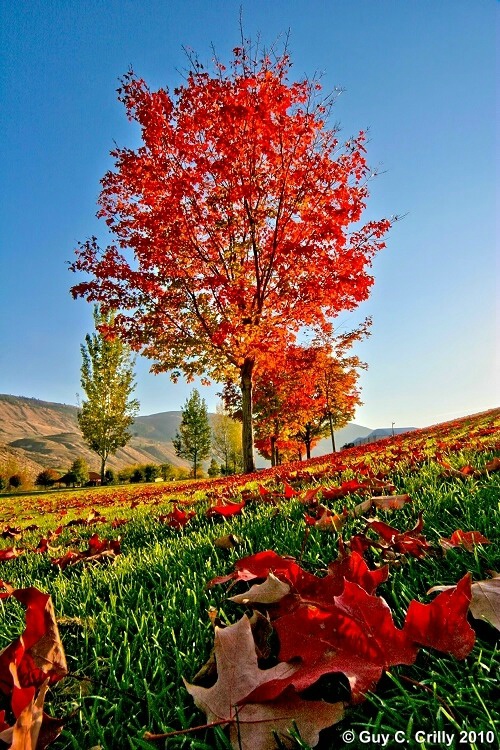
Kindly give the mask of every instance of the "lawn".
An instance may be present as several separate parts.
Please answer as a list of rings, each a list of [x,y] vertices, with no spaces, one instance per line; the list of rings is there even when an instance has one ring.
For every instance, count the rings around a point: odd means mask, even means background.
[[[227,598],[246,591],[254,582],[237,581],[228,594],[229,582],[207,588],[210,579],[231,574],[237,561],[265,550],[295,558],[302,569],[323,579],[331,561],[359,549],[372,572],[388,564],[388,575],[375,592],[390,606],[396,627],[402,629],[411,600],[429,604],[437,594],[426,594],[433,585],[454,585],[469,572],[474,583],[488,579],[491,571],[500,571],[499,530],[500,471],[494,460],[500,450],[500,410],[494,411],[307,462],[284,466],[254,475],[209,481],[118,487],[5,498],[0,511],[0,578],[17,589],[34,586],[52,596],[69,670],[47,693],[46,709],[52,716],[67,717],[61,734],[50,747],[75,750],[167,747],[164,740],[144,740],[145,731],[160,735],[194,728],[208,722],[183,685],[183,677],[190,683],[209,657],[214,641],[214,621],[227,631],[250,609]],[[500,721],[498,682],[500,658],[497,630],[490,623],[468,616],[476,636],[474,646],[464,659],[430,645],[420,645],[413,664],[394,663],[384,668],[374,687],[353,701],[353,687],[339,671],[325,672],[300,695],[302,701],[345,704],[345,718],[320,733],[318,748],[393,746],[423,748],[452,746],[477,748],[497,746]],[[227,726],[221,725],[169,737],[168,748],[231,748]],[[25,609],[12,597],[1,600],[0,648],[6,648],[24,629]],[[286,598],[258,604],[254,607],[269,616],[276,626],[259,665],[272,670],[279,662],[279,610]],[[480,532],[489,542],[467,544],[441,542],[458,530]],[[447,626],[456,642],[466,633],[466,620],[459,628],[451,618]],[[372,496],[406,496],[409,501],[387,501],[370,502]],[[276,577],[286,586],[291,578],[277,572]],[[10,722],[10,697],[2,699]],[[404,533],[397,537],[387,531],[386,524]],[[307,742],[296,738],[295,747],[308,748]],[[214,685],[216,677],[208,675],[204,686]],[[275,747],[288,747],[287,742],[276,739]],[[302,602],[297,583],[294,602]]]

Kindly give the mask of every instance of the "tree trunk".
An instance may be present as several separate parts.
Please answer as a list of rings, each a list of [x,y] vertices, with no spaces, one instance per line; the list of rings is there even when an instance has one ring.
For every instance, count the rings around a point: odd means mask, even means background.
[[[241,377],[240,385],[242,394],[242,442],[243,464],[243,473],[253,473],[255,470],[254,455],[253,432],[252,415],[253,410],[252,403],[252,376],[255,363],[253,359],[247,358],[240,369]]]
[[[336,451],[333,422],[332,414],[330,412],[328,415],[329,420],[330,430],[332,445],[332,452],[335,453]]]
[[[101,478],[101,486],[105,484],[105,471],[106,459],[105,457],[101,457],[101,468],[100,472]]]
[[[271,435],[270,439],[271,457],[271,466],[273,467],[277,465],[277,456],[276,441],[276,437]]]
[[[304,441],[306,449],[306,458],[308,461],[311,457],[311,444],[312,440],[311,435],[311,428],[309,423],[305,427],[305,437]]]

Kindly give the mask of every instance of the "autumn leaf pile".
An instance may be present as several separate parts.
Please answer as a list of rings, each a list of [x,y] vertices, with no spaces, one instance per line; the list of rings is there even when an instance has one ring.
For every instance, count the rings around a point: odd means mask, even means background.
[[[168,738],[169,746],[228,747],[256,750],[292,747],[297,732],[303,747],[331,747],[351,721],[370,722],[379,695],[385,722],[413,721],[420,696],[458,724],[465,722],[471,697],[457,701],[466,684],[485,686],[480,698],[487,707],[482,726],[490,728],[494,709],[484,689],[493,684],[499,656],[493,645],[500,625],[500,566],[495,508],[499,492],[499,410],[303,463],[283,466],[251,476],[164,486],[125,487],[5,499],[0,512],[0,714],[0,746],[17,750],[73,747],[71,737],[83,748],[125,746],[131,736],[138,749],[159,738]],[[394,698],[387,681],[402,681]]]

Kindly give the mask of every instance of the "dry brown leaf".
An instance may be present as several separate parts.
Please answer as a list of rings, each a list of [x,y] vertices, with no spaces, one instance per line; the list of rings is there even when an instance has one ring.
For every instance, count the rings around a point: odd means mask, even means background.
[[[280,580],[271,572],[263,583],[254,585],[246,592],[229,598],[229,600],[239,604],[257,603],[266,604],[275,603],[279,601],[290,592],[290,586],[286,583]]]
[[[238,546],[242,543],[242,539],[233,534],[229,534],[217,538],[213,543],[215,547],[222,549],[232,549]]]
[[[372,499],[370,498],[363,501],[355,506],[351,513],[355,517],[360,516],[369,511],[372,505]]]
[[[249,620],[245,615],[235,624],[223,629],[217,629],[215,637],[215,653],[218,677],[217,682],[209,689],[184,682],[198,707],[205,712],[208,723],[226,719],[230,727],[230,740],[234,750],[275,750],[276,743],[272,732],[276,732],[285,742],[290,739],[289,731],[295,723],[303,740],[314,747],[319,739],[319,731],[339,721],[343,714],[343,703],[329,704],[322,701],[304,701],[293,690],[285,693],[277,700],[268,703],[239,705],[253,690],[271,680],[283,679],[297,669],[288,663],[280,663],[270,669],[262,670],[258,667],[254,641]]]
[[[411,502],[411,497],[407,494],[403,494],[401,495],[375,496],[371,498],[372,502],[377,508],[390,510],[395,509],[399,509],[403,507],[406,503]]]

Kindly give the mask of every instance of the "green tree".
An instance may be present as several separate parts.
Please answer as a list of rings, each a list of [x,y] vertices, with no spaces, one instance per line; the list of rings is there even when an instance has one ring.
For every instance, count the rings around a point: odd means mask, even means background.
[[[175,467],[173,467],[170,463],[167,462],[160,464],[159,469],[160,475],[163,480],[166,481],[174,479],[176,475]]]
[[[144,477],[146,482],[154,482],[159,475],[160,471],[158,465],[152,464],[147,464],[143,466],[144,473]]]
[[[192,463],[193,475],[196,479],[200,462],[208,457],[211,449],[211,432],[205,400],[200,398],[199,392],[195,388],[182,409],[182,417],[180,427],[173,442],[177,456],[185,458]]]
[[[216,413],[212,422],[212,448],[217,457],[221,462],[221,469],[224,474],[235,473],[241,471],[243,463],[242,444],[242,432],[241,423],[232,418],[222,403],[216,406]]]
[[[97,333],[86,335],[86,343],[81,346],[82,359],[81,378],[81,385],[87,397],[82,403],[78,416],[78,421],[84,438],[89,446],[101,458],[101,483],[105,482],[105,468],[108,457],[130,440],[131,435],[128,429],[133,422],[139,406],[138,400],[130,398],[135,386],[130,349],[119,339],[106,337],[106,332],[113,323],[113,314],[103,315],[97,305],[94,309],[94,317]]]
[[[214,458],[212,458],[207,472],[209,477],[215,477],[219,475],[220,473],[220,466],[216,461]]]
[[[72,474],[75,476],[75,481],[77,484],[84,485],[89,479],[89,470],[88,465],[84,458],[79,457],[74,460],[71,467],[70,472]]]
[[[138,465],[140,466],[135,467],[132,472],[129,480],[131,484],[132,483],[138,483],[143,482],[145,478],[143,466]]]
[[[108,468],[105,472],[105,480],[107,485],[114,484],[116,483],[116,476],[115,472],[111,469]]]

